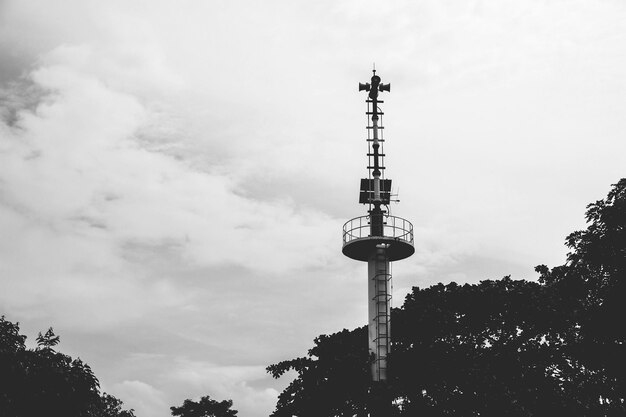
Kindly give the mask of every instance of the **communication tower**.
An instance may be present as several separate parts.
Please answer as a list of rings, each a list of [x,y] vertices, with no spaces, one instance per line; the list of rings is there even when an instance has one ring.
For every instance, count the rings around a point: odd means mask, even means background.
[[[390,350],[390,313],[392,296],[391,291],[391,262],[407,258],[414,253],[412,224],[403,218],[391,216],[389,212],[389,205],[391,201],[391,179],[385,178],[384,128],[382,118],[384,114],[379,106],[383,101],[378,98],[380,92],[390,92],[390,84],[383,84],[375,69],[370,83],[359,83],[359,91],[368,91],[367,104],[367,136],[368,178],[361,179],[359,203],[368,205],[368,215],[354,218],[345,223],[343,227],[343,254],[352,259],[368,263],[368,323],[369,353],[373,354],[374,360],[371,366],[371,374],[374,387],[383,385],[388,376],[387,357]]]

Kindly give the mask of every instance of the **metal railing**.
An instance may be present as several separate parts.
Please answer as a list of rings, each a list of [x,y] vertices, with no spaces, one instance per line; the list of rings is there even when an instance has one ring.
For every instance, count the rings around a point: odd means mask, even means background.
[[[388,238],[392,238],[405,241],[413,245],[413,225],[407,220],[399,217],[391,216],[383,216],[383,237]],[[370,216],[362,216],[351,219],[343,225],[343,246],[354,240],[371,237],[370,220]]]

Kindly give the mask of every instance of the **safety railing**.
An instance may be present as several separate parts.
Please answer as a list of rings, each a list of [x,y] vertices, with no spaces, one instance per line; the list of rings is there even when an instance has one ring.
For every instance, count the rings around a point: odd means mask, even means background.
[[[405,241],[413,245],[413,227],[412,223],[405,219],[393,216],[383,216],[383,237],[388,238],[392,238]],[[353,240],[371,237],[370,220],[370,216],[362,216],[351,219],[343,225],[343,244],[345,245]]]

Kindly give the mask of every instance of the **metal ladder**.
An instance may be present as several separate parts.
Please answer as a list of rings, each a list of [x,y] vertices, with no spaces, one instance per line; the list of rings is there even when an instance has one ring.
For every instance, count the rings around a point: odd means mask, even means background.
[[[379,380],[386,379],[387,373],[387,356],[389,352],[390,338],[390,326],[391,290],[391,273],[387,270],[386,265],[390,265],[385,260],[383,255],[377,255],[382,257],[381,262],[377,262],[377,269],[374,277],[375,291],[374,300],[376,304],[376,315],[374,319],[374,324],[376,328],[376,337],[375,341],[376,351],[376,368]]]

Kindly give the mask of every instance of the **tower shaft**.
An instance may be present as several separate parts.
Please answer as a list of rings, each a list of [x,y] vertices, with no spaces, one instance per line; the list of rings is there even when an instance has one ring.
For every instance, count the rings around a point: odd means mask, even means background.
[[[374,355],[374,360],[371,365],[371,370],[372,380],[376,382],[385,381],[387,378],[387,356],[389,352],[390,336],[391,282],[390,260],[387,251],[387,244],[378,244],[370,255],[368,261],[368,317],[369,315],[368,326],[369,352]]]

